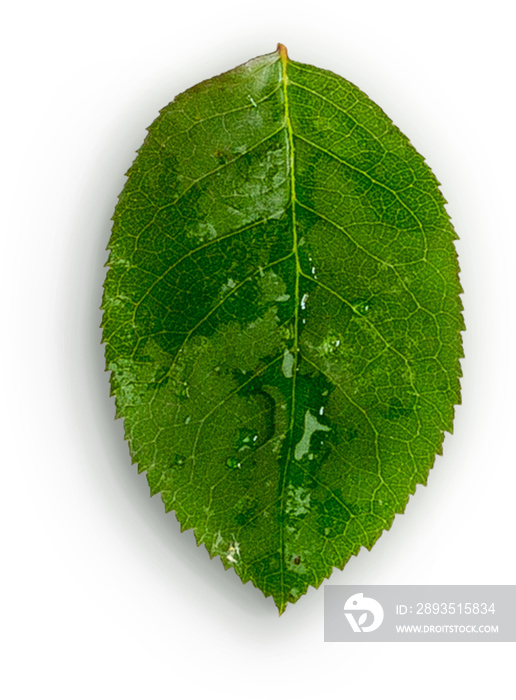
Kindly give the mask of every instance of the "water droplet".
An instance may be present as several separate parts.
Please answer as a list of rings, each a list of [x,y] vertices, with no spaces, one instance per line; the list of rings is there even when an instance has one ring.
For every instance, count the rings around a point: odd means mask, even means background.
[[[330,331],[327,335],[322,341],[319,347],[320,352],[325,356],[330,356],[336,354],[338,349],[341,344],[341,340],[339,336],[334,332]]]
[[[296,487],[289,483],[287,490],[287,495],[285,505],[285,510],[288,515],[297,517],[305,515],[309,512],[310,508],[311,495],[309,490],[303,487]]]
[[[190,397],[189,390],[189,386],[187,382],[183,381],[180,386],[179,391],[178,393],[180,398],[188,398]]]
[[[321,417],[324,413],[324,406],[321,406],[319,410],[319,415],[321,415]]]
[[[235,449],[241,452],[249,450],[256,446],[258,439],[258,433],[254,430],[246,428],[242,428],[238,430],[237,436],[235,442]]]
[[[185,419],[184,423],[187,424],[189,424],[191,420],[191,416],[187,416]]]
[[[366,315],[370,310],[371,309],[371,305],[367,301],[364,301],[354,304],[353,309],[357,314],[362,315]]]
[[[229,468],[233,469],[237,469],[241,468],[241,463],[236,458],[232,457],[227,459],[226,464]]]
[[[300,304],[302,310],[305,310],[306,308],[306,304],[309,296],[308,293],[305,293],[302,298]]]
[[[287,378],[292,378],[293,374],[293,370],[295,359],[294,355],[287,349],[285,349],[283,358],[282,369],[283,374]]]
[[[302,437],[295,448],[294,455],[295,459],[299,461],[309,452],[310,440],[314,432],[319,431],[330,431],[329,427],[318,422],[317,418],[315,417],[307,410],[305,414],[305,419],[304,432]]]

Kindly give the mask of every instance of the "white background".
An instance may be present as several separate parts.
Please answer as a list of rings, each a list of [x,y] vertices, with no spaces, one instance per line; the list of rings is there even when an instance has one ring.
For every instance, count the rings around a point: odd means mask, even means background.
[[[463,405],[457,409],[454,435],[446,437],[444,455],[438,458],[427,488],[419,487],[405,512],[369,553],[364,550],[330,580],[334,584],[515,584],[515,489],[515,272],[514,24],[510,1],[417,3],[412,0],[209,2],[91,0],[87,3],[29,0],[3,10],[1,47],[2,143],[0,172],[2,199],[2,478],[1,670],[0,689],[4,698],[90,699],[190,697],[357,698],[512,697],[514,644],[323,644],[323,589],[312,590],[279,619],[273,603],[195,546],[191,532],[181,535],[174,514],[165,515],[159,496],[150,500],[146,480],[131,466],[120,420],[115,422],[99,334],[101,292],[111,216],[125,173],[159,109],[189,86],[285,43],[292,58],[335,71],[355,83],[373,98],[422,152],[440,181],[457,231],[466,318]]]

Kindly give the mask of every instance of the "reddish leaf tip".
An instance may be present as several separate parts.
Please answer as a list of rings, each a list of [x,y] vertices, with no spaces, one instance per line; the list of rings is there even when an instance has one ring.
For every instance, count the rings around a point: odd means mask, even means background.
[[[277,50],[279,54],[282,61],[286,61],[288,58],[288,53],[286,47],[282,43],[278,43],[277,46]]]

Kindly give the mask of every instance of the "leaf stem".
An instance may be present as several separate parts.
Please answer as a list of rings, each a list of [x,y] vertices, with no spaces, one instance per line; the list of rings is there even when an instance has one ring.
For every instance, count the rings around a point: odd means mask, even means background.
[[[282,61],[282,66],[284,70],[286,67],[286,63],[288,59],[288,53],[286,48],[282,43],[278,43],[277,46],[277,50],[279,54]],[[284,72],[285,74],[285,69]]]

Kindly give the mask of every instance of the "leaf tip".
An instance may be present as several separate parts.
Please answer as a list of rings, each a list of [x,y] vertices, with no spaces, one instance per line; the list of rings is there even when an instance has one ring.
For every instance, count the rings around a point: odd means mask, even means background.
[[[287,602],[285,601],[275,601],[276,606],[278,611],[278,617],[281,617],[285,611],[287,606]]]
[[[288,58],[288,53],[286,47],[282,43],[278,43],[277,46],[277,50],[279,54],[282,61],[286,62]]]

